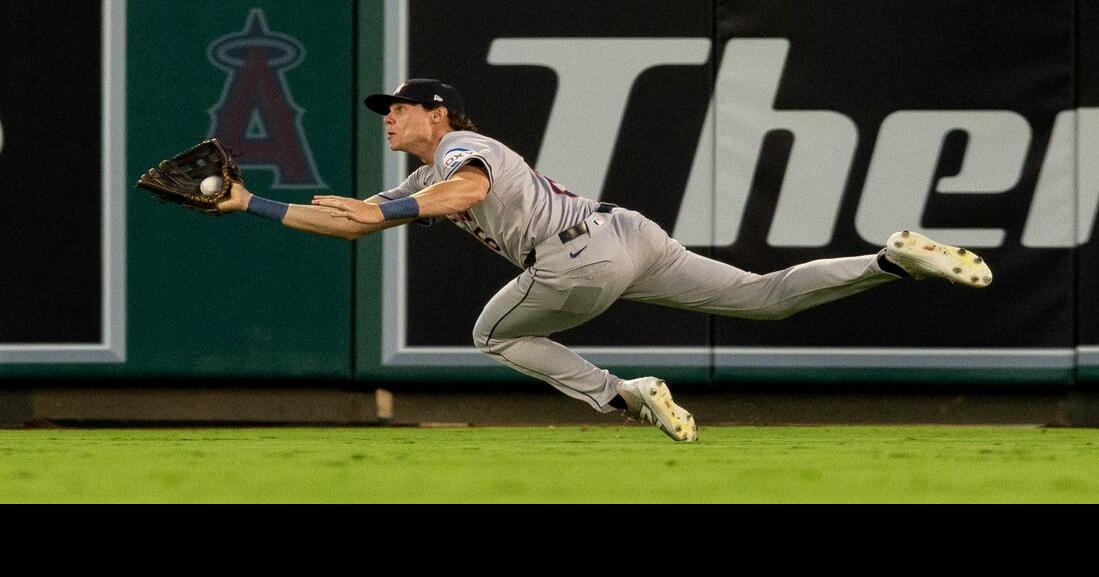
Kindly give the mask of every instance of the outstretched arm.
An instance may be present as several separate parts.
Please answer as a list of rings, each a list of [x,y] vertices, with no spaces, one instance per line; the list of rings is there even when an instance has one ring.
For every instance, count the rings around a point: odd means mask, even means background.
[[[444,216],[461,212],[484,202],[491,185],[487,172],[480,165],[471,164],[461,168],[448,180],[426,188],[410,197],[389,203],[404,203],[415,202],[414,218],[426,218]],[[380,203],[369,202],[365,203],[343,197],[327,196],[314,197],[313,205],[331,210],[331,218],[335,220],[344,220],[366,226],[376,226],[392,223],[408,223],[409,219],[387,220]]]
[[[412,222],[413,219],[395,220],[377,224],[365,224],[342,218],[333,218],[333,214],[339,212],[335,209],[319,206],[290,204],[280,222],[285,226],[298,230],[342,239],[353,240],[378,231]],[[254,197],[242,183],[233,182],[230,198],[218,205],[223,213],[247,211]],[[364,202],[376,204],[385,200],[379,197],[373,197]],[[356,199],[346,199],[361,204],[365,203]]]

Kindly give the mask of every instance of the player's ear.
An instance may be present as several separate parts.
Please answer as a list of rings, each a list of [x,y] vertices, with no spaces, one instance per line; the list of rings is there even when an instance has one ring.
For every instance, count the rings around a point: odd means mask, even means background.
[[[432,120],[436,123],[443,123],[445,124],[449,122],[448,119],[449,112],[447,108],[440,106],[433,109]]]

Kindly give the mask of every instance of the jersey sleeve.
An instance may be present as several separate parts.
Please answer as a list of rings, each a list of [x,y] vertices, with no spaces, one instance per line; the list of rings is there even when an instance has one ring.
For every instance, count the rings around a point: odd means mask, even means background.
[[[487,171],[491,187],[494,181],[495,173],[499,171],[503,158],[503,151],[498,143],[471,132],[464,132],[451,139],[436,152],[436,163],[441,169],[444,180],[448,180],[462,167],[474,162],[479,162]]]
[[[425,180],[429,167],[424,166],[419,168],[411,174],[397,187],[377,194],[376,196],[386,201],[396,200],[408,197],[426,188]],[[432,226],[436,220],[435,218],[422,218],[412,223],[423,226]]]
[[[410,196],[425,188],[424,179],[427,167],[420,167],[406,178],[399,186],[377,194],[376,196],[388,201],[396,200]]]

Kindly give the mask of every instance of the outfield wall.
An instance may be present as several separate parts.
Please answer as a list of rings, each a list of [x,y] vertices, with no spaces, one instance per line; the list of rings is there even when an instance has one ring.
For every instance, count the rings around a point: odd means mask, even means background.
[[[1087,305],[1099,291],[1094,226],[1099,206],[1099,39],[1099,7],[1071,0],[924,1],[710,0],[617,2],[457,0],[331,0],[305,9],[295,0],[222,1],[97,0],[57,23],[41,19],[40,1],[14,0],[0,37],[0,73],[13,80],[0,95],[0,240],[0,379],[329,379],[370,383],[504,381],[521,378],[473,351],[469,335],[483,304],[518,271],[451,225],[393,231],[354,243],[303,235],[248,216],[211,220],[155,202],[130,188],[144,168],[206,136],[217,135],[239,153],[249,187],[262,196],[303,204],[315,193],[368,196],[394,183],[412,167],[383,148],[380,119],[361,108],[362,95],[392,88],[405,77],[441,77],[458,85],[482,131],[504,141],[573,192],[643,211],[697,252],[761,273],[809,260],[874,252],[892,231],[911,227],[982,252],[998,273],[994,287],[978,292],[941,285],[900,283],[775,324],[722,319],[627,303],[559,339],[626,377],[657,372],[679,382],[729,384],[741,381],[1062,384],[1099,381],[1099,317]]]

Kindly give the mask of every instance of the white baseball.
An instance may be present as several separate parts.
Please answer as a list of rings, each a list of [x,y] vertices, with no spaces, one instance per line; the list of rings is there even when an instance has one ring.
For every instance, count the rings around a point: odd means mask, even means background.
[[[221,178],[217,176],[209,176],[200,183],[200,190],[205,195],[213,195],[218,193],[221,191],[223,182]]]

